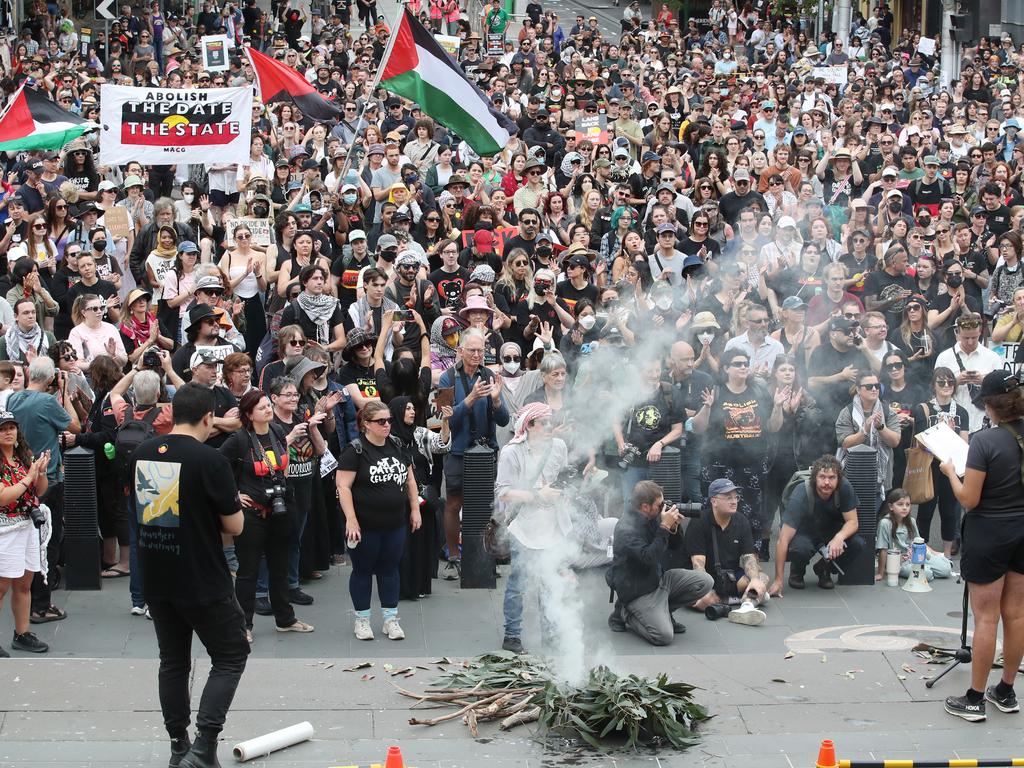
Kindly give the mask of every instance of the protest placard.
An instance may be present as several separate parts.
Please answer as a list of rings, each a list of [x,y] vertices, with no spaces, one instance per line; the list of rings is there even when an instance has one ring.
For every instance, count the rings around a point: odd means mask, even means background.
[[[226,240],[230,248],[235,246],[233,234],[236,227],[242,224],[246,225],[252,234],[253,238],[252,244],[262,246],[269,246],[275,242],[273,224],[271,220],[265,219],[231,218],[225,222],[226,234]]]

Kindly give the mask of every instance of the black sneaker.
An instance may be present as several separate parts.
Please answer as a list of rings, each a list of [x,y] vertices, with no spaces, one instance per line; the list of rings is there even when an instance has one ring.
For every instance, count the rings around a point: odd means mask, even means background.
[[[524,648],[520,638],[507,636],[503,639],[502,650],[510,651],[517,654],[521,654],[524,652]]]
[[[835,584],[832,578],[831,565],[826,560],[821,560],[813,566],[813,570],[818,577],[818,585],[820,589],[831,590],[835,588]]]
[[[40,640],[30,631],[20,635],[15,632],[11,645],[12,649],[22,651],[33,653],[46,653],[50,647],[47,644]]]
[[[958,696],[954,697],[948,697],[945,701],[945,711],[950,714],[961,718],[970,722],[982,722],[986,720],[986,707],[984,699],[976,703],[971,703],[966,696]]]
[[[254,613],[261,616],[269,616],[273,615],[272,607],[268,597],[256,597],[254,604]]]
[[[297,587],[289,590],[288,596],[288,600],[291,604],[307,606],[313,604],[314,598],[301,590],[301,589]]]
[[[1014,713],[1019,712],[1019,706],[1014,691],[1011,690],[1006,696],[1000,697],[996,691],[996,686],[989,686],[985,692],[985,699],[994,704],[1002,713]]]
[[[608,619],[608,625],[610,630],[614,632],[626,632],[627,628],[625,620],[622,614],[621,606],[616,602],[613,610]]]
[[[672,618],[673,633],[678,635],[681,634],[685,634],[686,630],[686,626],[680,622]]]
[[[795,574],[791,573],[788,580],[788,584],[791,589],[801,590],[805,589],[805,580],[803,574]]]

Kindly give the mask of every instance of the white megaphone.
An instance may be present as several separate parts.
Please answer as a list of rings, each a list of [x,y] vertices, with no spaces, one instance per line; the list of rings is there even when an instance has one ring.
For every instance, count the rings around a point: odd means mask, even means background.
[[[923,538],[919,536],[913,540],[911,555],[911,574],[902,587],[904,591],[919,593],[929,592],[933,589],[928,583],[924,568],[926,559],[927,547]]]

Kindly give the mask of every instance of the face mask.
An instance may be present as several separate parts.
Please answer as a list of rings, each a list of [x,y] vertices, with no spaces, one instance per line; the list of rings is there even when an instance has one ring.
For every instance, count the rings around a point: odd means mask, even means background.
[[[538,256],[545,257],[549,257],[552,252],[552,248],[547,246],[539,246],[535,249]]]
[[[269,209],[265,206],[254,206],[253,210],[253,214],[258,218],[263,218],[267,217],[269,213]]]
[[[405,179],[406,184],[412,184],[418,181],[419,177],[417,173],[410,173]]]
[[[595,326],[597,318],[593,315],[589,315],[587,316],[583,316],[578,319],[578,323],[580,327],[587,331],[591,330]]]
[[[384,261],[389,263],[394,262],[397,256],[397,251],[386,250],[381,252],[381,257]]]
[[[191,193],[183,193],[183,199],[187,204],[191,204],[194,200],[195,196]]]
[[[655,302],[657,308],[663,311],[670,309],[672,302],[672,298],[669,296],[665,296],[663,297],[659,297]]]
[[[107,246],[107,241],[102,239],[100,240],[94,241],[93,246],[94,250],[98,252],[104,252]]]
[[[551,284],[543,281],[536,281],[534,284],[534,291],[539,295],[543,295],[551,289]]]
[[[355,193],[347,193],[342,196],[343,202],[348,205],[356,204],[357,196]]]
[[[714,334],[711,332],[704,332],[697,335],[697,339],[702,345],[710,343],[714,339]]]
[[[900,213],[903,207],[901,202],[889,203],[889,208],[890,212],[895,213]]]
[[[947,278],[947,285],[951,288],[956,289],[960,287],[963,283],[963,277],[960,275],[952,275]]]
[[[508,375],[513,376],[520,370],[521,364],[519,361],[513,361],[511,362],[503,362],[502,366],[504,370]]]

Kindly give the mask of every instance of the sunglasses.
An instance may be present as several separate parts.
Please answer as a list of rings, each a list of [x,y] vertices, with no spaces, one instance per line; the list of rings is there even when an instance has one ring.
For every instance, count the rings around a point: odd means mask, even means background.
[[[100,306],[89,306],[91,307],[86,307],[85,306],[84,311],[95,312],[102,312],[104,307]]]
[[[861,384],[860,387],[861,388],[873,391],[880,389],[880,383],[868,383],[866,384]]]
[[[886,365],[886,369],[892,371],[896,370],[900,370],[904,368],[904,364],[901,362],[891,363]]]
[[[521,361],[521,357],[517,355],[507,355],[502,357],[502,361],[508,363]]]
[[[958,323],[957,327],[962,330],[971,330],[979,328],[981,324],[980,321],[972,320],[966,320]]]
[[[366,422],[374,423],[382,426],[389,425],[393,422],[391,417],[383,417],[378,419],[367,419]]]
[[[955,379],[947,378],[941,378],[935,380],[936,385],[945,387],[946,386],[955,386]]]
[[[251,239],[251,235],[247,234],[236,234],[235,237],[236,241],[245,241]]]
[[[297,346],[302,347],[306,343],[304,339],[292,339],[287,342],[287,346]]]
[[[77,354],[73,350],[61,355],[61,360],[65,362],[73,362],[78,360]]]
[[[749,361],[734,361],[729,364],[729,367],[742,368],[749,368]]]
[[[429,223],[436,223],[440,222],[440,218],[436,217],[428,217],[424,220]]]
[[[706,221],[694,221],[693,224],[694,227],[700,227],[705,228],[709,226],[709,223]],[[667,234],[672,234],[670,233],[664,233]]]

